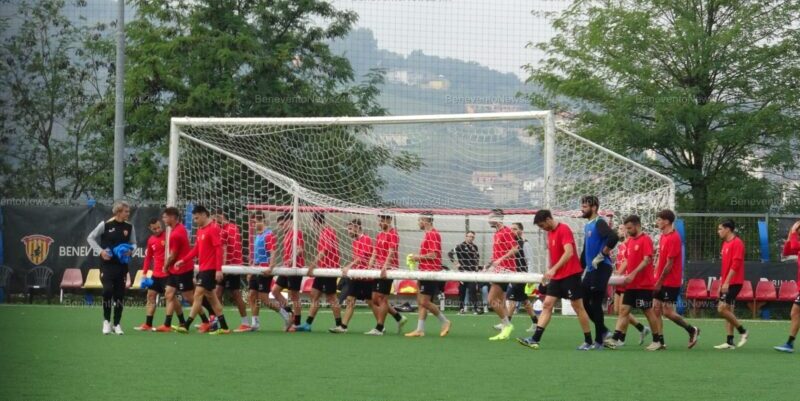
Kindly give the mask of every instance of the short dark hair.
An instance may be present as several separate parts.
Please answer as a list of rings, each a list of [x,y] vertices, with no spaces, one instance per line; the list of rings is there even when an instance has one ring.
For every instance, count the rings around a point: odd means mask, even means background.
[[[522,223],[520,222],[515,222],[511,224],[517,226],[519,230],[525,231]]]
[[[390,215],[383,214],[378,216],[381,221],[392,221],[392,216]]]
[[[175,207],[166,207],[162,213],[163,214],[173,217],[178,218],[180,218],[180,211]]]
[[[474,231],[470,230],[465,233],[468,234],[476,235],[476,233]]]
[[[420,218],[427,220],[429,223],[433,223],[433,213],[430,211],[425,211],[421,213],[420,214]]]
[[[551,211],[547,209],[542,209],[537,211],[534,217],[533,223],[537,225],[544,222],[548,219],[552,219],[553,217]]]
[[[667,220],[671,223],[674,223],[676,217],[675,213],[671,210],[667,209],[665,209],[658,212],[657,217],[663,219],[663,220]]]
[[[313,221],[320,224],[324,224],[326,219],[325,216],[325,214],[321,212],[314,212],[313,217],[312,216]]]
[[[160,222],[160,220],[156,217],[154,217],[150,219],[148,224],[151,225],[155,224]]]
[[[624,220],[624,224],[626,224],[630,223],[636,225],[641,225],[641,220],[639,216],[637,215],[628,215]]]
[[[193,208],[192,214],[204,214],[207,216],[211,215],[210,214],[208,209],[202,205],[198,205]]]
[[[277,222],[279,222],[279,223],[285,220],[292,220],[293,218],[293,216],[291,212],[290,211],[286,211],[279,216],[277,218]]]
[[[720,226],[730,229],[731,231],[735,231],[736,226],[735,222],[731,219],[726,219],[720,222]]]
[[[596,196],[592,195],[586,195],[588,196],[583,196],[581,199],[581,204],[588,204],[591,208],[592,206],[600,208],[599,207],[599,200]]]
[[[253,217],[256,222],[263,222],[264,220],[264,216],[260,214],[257,214]]]
[[[503,209],[497,208],[490,210],[490,214],[500,216],[504,216],[504,212]]]
[[[358,227],[360,228],[362,227],[362,223],[360,219],[356,218],[353,218],[349,223],[349,225],[353,225]]]

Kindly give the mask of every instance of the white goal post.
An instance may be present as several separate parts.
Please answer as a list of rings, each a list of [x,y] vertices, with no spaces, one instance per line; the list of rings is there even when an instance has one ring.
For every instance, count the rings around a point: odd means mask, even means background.
[[[314,260],[320,228],[313,215],[322,214],[338,236],[341,268],[354,258],[347,227],[355,219],[373,242],[380,229],[376,217],[389,214],[399,235],[399,268],[388,272],[389,279],[530,283],[540,281],[547,264],[546,235],[532,225],[534,211],[544,208],[552,209],[556,218],[572,227],[579,248],[582,244],[582,222],[578,215],[580,196],[595,195],[600,198],[602,214],[615,223],[628,214],[639,214],[647,224],[661,208],[674,208],[675,187],[672,180],[632,160],[558,127],[556,115],[551,111],[407,116],[298,118],[176,118],[171,119],[167,201],[168,206],[184,207],[202,204],[237,226],[242,236],[241,262],[223,266],[224,273],[241,274],[259,273],[261,269],[248,265],[253,256],[254,216],[260,217],[278,238],[278,249],[272,257],[281,257],[280,267],[272,271],[276,275],[306,275],[306,267]],[[425,272],[405,267],[406,254],[417,253],[422,236],[416,221],[422,210],[431,213],[442,238],[442,265],[451,265],[447,252],[463,241],[465,231],[475,231],[481,267],[491,261],[492,233],[487,218],[491,209],[504,209],[504,224],[521,223],[534,252],[527,259],[528,272],[510,273],[453,271]],[[298,247],[297,236],[291,237],[292,256],[282,255],[282,234],[275,225],[276,217],[287,212],[292,216],[292,229],[303,233],[304,246]],[[350,270],[350,278],[376,278],[379,270]],[[340,269],[315,269],[315,276],[341,277]]]

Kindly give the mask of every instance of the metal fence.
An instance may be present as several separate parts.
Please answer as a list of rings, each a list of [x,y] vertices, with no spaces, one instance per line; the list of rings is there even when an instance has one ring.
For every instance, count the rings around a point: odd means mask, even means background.
[[[800,215],[780,215],[736,213],[680,213],[678,217],[684,220],[685,232],[686,259],[690,261],[716,261],[720,258],[721,242],[717,234],[717,225],[725,219],[731,219],[736,223],[738,236],[745,242],[746,252],[745,260],[754,261],[779,260],[784,241],[792,224],[800,219]],[[768,252],[761,252],[762,234],[759,228],[759,221],[763,221],[768,247]]]

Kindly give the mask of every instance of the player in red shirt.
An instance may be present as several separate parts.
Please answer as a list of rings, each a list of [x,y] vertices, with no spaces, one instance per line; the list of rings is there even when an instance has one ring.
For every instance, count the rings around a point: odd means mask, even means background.
[[[386,316],[390,314],[397,323],[397,330],[399,334],[408,319],[400,314],[388,301],[388,296],[391,292],[393,280],[386,278],[387,270],[397,270],[399,266],[398,260],[399,238],[397,232],[392,226],[392,216],[386,215],[378,215],[378,222],[380,232],[376,235],[375,249],[369,262],[370,269],[381,270],[381,278],[374,280],[374,285],[372,291],[372,303],[377,323],[375,328],[364,334],[371,335],[383,335]]]
[[[627,247],[628,236],[625,224],[620,224],[617,231],[617,235],[620,241],[615,248],[617,252],[615,268],[615,274],[624,276],[626,273]],[[628,325],[634,326],[640,333],[640,345],[642,344],[647,335],[651,333],[651,329],[640,323],[632,314],[628,313],[626,318],[627,324],[622,326],[621,339],[613,342],[613,346],[623,346],[625,343]],[[617,327],[620,327],[619,323],[622,318],[620,314],[624,296],[625,288],[625,284],[619,284],[614,287],[615,291],[613,300],[614,310],[618,317]],[[652,253],[650,256],[652,261]]]
[[[800,328],[800,294],[798,294],[791,309],[790,315],[791,317],[790,334],[785,344],[773,347],[775,350],[781,352],[794,353],[794,342]],[[798,282],[800,282],[800,221],[796,221],[791,228],[787,237],[782,253],[783,256],[792,256],[797,255],[798,269]]]
[[[244,265],[242,251],[242,239],[240,231],[237,225],[227,219],[222,209],[216,209],[213,217],[220,229],[221,238],[223,245],[223,265]],[[238,310],[241,320],[240,326],[233,331],[240,332],[244,332],[251,331],[245,303],[241,294],[241,276],[237,274],[224,274],[222,281],[218,282],[215,291],[217,296],[224,305],[224,290],[229,291],[232,299]]]
[[[362,223],[360,219],[353,219],[348,223],[347,230],[348,234],[352,239],[352,259],[342,270],[342,276],[347,278],[349,269],[360,270],[365,270],[369,268],[369,262],[373,253],[373,243],[371,238],[362,232]],[[354,311],[356,300],[361,300],[365,301],[375,315],[375,308],[373,304],[371,295],[374,284],[374,280],[357,278],[352,278],[348,290],[346,301],[346,309],[343,320],[341,325],[337,326],[345,330],[330,330],[335,333],[346,332]]]
[[[516,257],[519,247],[516,236],[509,227],[506,226],[502,223],[504,214],[501,209],[493,209],[490,214],[488,220],[489,224],[495,231],[493,238],[492,257],[491,263],[487,270],[496,273],[511,273],[516,272],[517,266],[516,261]],[[489,304],[501,320],[500,325],[500,333],[490,338],[491,341],[502,340],[508,339],[513,330],[513,326],[510,321],[510,314],[506,306],[506,291],[509,285],[504,283],[491,283],[488,296]]]
[[[319,301],[323,294],[331,307],[335,322],[335,326],[329,330],[333,332],[344,329],[342,325],[341,308],[336,296],[337,290],[337,277],[314,277],[315,268],[326,269],[340,269],[339,241],[333,228],[326,223],[325,215],[319,211],[313,214],[314,231],[319,232],[316,251],[316,258],[309,267],[308,276],[314,278],[310,296],[311,304],[308,316],[302,330],[311,331],[311,326],[320,307]]]
[[[181,326],[185,323],[182,307],[176,296],[177,291],[181,292],[183,299],[190,303],[194,301],[194,272],[193,265],[186,264],[179,267],[174,264],[185,257],[191,250],[188,232],[180,222],[180,213],[176,207],[167,207],[162,214],[162,220],[169,229],[167,244],[168,253],[166,261],[162,267],[162,271],[169,274],[166,285],[165,293],[166,313],[164,324],[155,329],[159,332],[172,332],[171,324],[173,312],[177,314]],[[200,331],[208,331],[210,325],[205,314],[201,313],[202,324],[200,326]],[[206,308],[210,311],[210,305]]]
[[[157,295],[164,295],[166,281],[169,275],[162,269],[166,258],[165,251],[166,238],[160,221],[157,217],[150,220],[148,227],[152,233],[147,242],[142,271],[142,277],[148,277],[149,272],[152,276],[152,285],[147,289],[146,316],[146,323],[133,328],[138,331],[153,331],[153,318],[156,307],[156,301]]]
[[[418,263],[418,270],[423,271],[441,271],[442,245],[441,234],[433,227],[433,216],[431,212],[427,212],[420,215],[418,219],[419,229],[425,232],[419,253],[410,255],[411,260]],[[408,337],[421,337],[425,335],[424,327],[428,311],[440,320],[441,325],[440,336],[444,338],[449,332],[451,323],[432,300],[436,297],[441,289],[441,282],[435,281],[419,280],[419,291],[417,295],[418,307],[418,324],[415,330],[404,335]]]
[[[541,338],[551,318],[555,302],[559,299],[568,299],[577,315],[579,323],[584,334],[584,343],[577,349],[589,351],[593,342],[589,324],[589,318],[583,305],[581,280],[582,272],[581,264],[578,259],[574,237],[570,228],[566,224],[555,221],[551,212],[545,208],[536,212],[533,223],[547,233],[547,245],[550,259],[549,264],[550,266],[544,275],[543,284],[546,284],[544,304],[534,334],[529,338],[517,338],[518,343],[533,349],[538,349]]]
[[[659,340],[660,336],[659,321],[653,309],[653,290],[655,282],[653,263],[654,248],[651,238],[642,230],[640,217],[636,215],[630,215],[624,221],[625,233],[620,237],[625,238],[625,255],[621,272],[624,276],[624,286],[625,290],[619,308],[619,313],[615,331],[610,339],[605,340],[604,345],[612,349],[624,343],[625,333],[628,325],[631,321],[631,311],[633,307],[641,308],[653,329],[653,344],[652,348],[657,349],[661,348]],[[639,345],[643,343],[650,330],[642,326]]]
[[[283,267],[290,267],[297,268],[305,266],[303,233],[299,229],[295,232],[294,227],[293,214],[290,212],[286,212],[277,218],[277,223],[283,235],[283,239],[282,246],[283,250],[282,261]],[[293,326],[288,326],[287,331],[296,331],[300,325],[302,309],[300,301],[300,293],[303,276],[280,276],[275,280],[275,284],[272,289],[272,295],[279,303],[282,308],[286,305],[286,300],[281,293],[284,289],[288,289],[291,302],[292,300],[293,322]],[[271,268],[278,266],[278,258],[271,258]],[[293,251],[296,242],[297,252]]]
[[[700,329],[689,324],[676,311],[674,305],[679,295],[682,284],[683,265],[682,260],[682,242],[680,236],[673,226],[676,217],[673,211],[666,209],[659,212],[656,219],[656,227],[662,232],[659,241],[656,272],[656,282],[654,288],[654,307],[659,318],[666,317],[687,331],[689,337],[688,348],[693,348],[697,343],[700,333]],[[662,329],[659,333],[661,337],[661,350],[666,348],[663,336],[663,322],[659,324]]]
[[[735,233],[735,222],[729,219],[720,223],[717,230],[719,237],[723,241],[721,251],[721,276],[722,283],[717,311],[726,321],[726,329],[727,337],[725,343],[715,346],[716,349],[734,349],[745,345],[748,338],[748,332],[739,322],[734,313],[735,300],[742,288],[744,280],[744,267],[745,247],[743,242]],[[738,344],[734,347],[733,340],[734,336],[733,331],[735,327],[741,336]]]
[[[208,333],[212,335],[228,334],[232,333],[228,328],[221,302],[215,293],[216,283],[222,280],[223,244],[221,239],[220,230],[215,221],[211,219],[209,211],[203,205],[198,205],[192,210],[193,222],[198,228],[195,245],[189,253],[175,263],[176,268],[180,268],[185,265],[193,266],[195,257],[199,260],[199,269],[190,316],[182,326],[177,327],[175,331],[181,333],[187,333],[195,316],[201,312],[204,299],[208,300],[221,328]]]

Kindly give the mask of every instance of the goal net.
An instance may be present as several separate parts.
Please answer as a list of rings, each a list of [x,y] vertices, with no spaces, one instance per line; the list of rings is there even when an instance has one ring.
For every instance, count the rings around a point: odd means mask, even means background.
[[[583,235],[578,203],[583,195],[595,195],[601,200],[601,213],[614,223],[627,214],[638,213],[649,228],[658,210],[674,207],[674,185],[670,179],[557,126],[556,116],[550,111],[389,117],[291,118],[172,118],[167,204],[184,207],[201,204],[212,210],[220,210],[225,219],[238,227],[242,237],[241,262],[225,264],[225,273],[250,273],[257,218],[277,235],[279,274],[300,275],[314,261],[321,229],[329,225],[336,234],[340,259],[341,268],[357,258],[352,243],[355,230],[347,231],[351,222],[359,220],[362,232],[374,243],[380,230],[379,216],[388,216],[399,237],[399,267],[389,273],[391,278],[480,281],[536,282],[547,267],[546,235],[532,224],[534,212],[545,207],[552,210],[557,219],[571,225],[580,248]],[[493,230],[487,217],[492,209],[504,210],[504,224],[521,223],[525,239],[531,244],[532,254],[526,256],[527,272],[508,273],[486,272],[460,272],[447,253],[465,240],[465,233],[473,230],[481,267],[491,262]],[[443,272],[422,272],[405,262],[408,254],[418,254],[423,237],[418,221],[421,213],[429,213],[441,237]],[[299,246],[297,236],[284,241],[285,229],[302,231],[303,245]],[[350,277],[375,277],[377,270],[351,271]],[[278,227],[277,218],[284,215],[292,216],[289,226]],[[340,270],[327,269],[314,274],[340,276]],[[314,220],[315,214],[325,216],[324,226]]]

